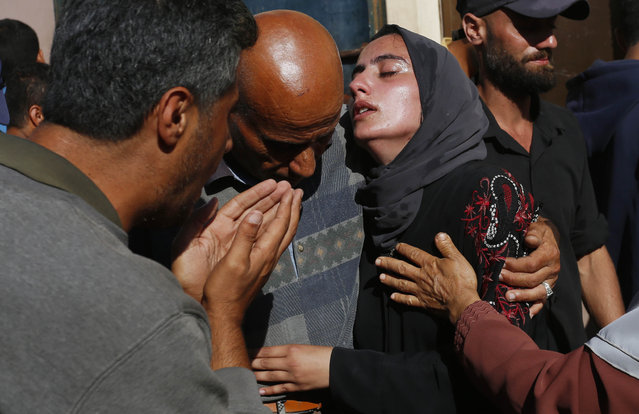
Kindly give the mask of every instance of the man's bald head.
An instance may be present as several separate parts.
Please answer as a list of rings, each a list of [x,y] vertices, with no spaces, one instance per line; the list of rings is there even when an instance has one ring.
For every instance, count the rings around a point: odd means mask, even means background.
[[[287,10],[276,10],[255,15],[259,32],[257,44],[242,53],[238,70],[238,83],[240,94],[237,110],[231,115],[231,131],[234,142],[232,157],[249,173],[259,179],[269,178],[286,179],[294,183],[312,175],[315,169],[316,161],[326,148],[338,120],[343,99],[343,80],[341,62],[337,47],[328,31],[319,23],[305,14]]]

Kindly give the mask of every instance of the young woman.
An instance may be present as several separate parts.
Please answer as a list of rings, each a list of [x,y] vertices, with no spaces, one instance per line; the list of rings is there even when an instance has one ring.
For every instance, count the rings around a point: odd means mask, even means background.
[[[448,233],[479,275],[480,294],[513,323],[543,342],[545,327],[542,318],[530,319],[527,304],[507,302],[503,296],[509,288],[498,281],[504,257],[525,255],[523,237],[535,214],[533,198],[509,173],[480,161],[486,156],[482,137],[488,125],[475,87],[465,75],[452,55],[432,41],[396,26],[387,26],[379,32],[360,54],[350,86],[353,102],[350,112],[354,142],[347,164],[366,175],[366,185],[358,192],[356,200],[364,209],[366,238],[360,266],[360,293],[354,333],[355,350],[301,346],[296,349],[277,347],[260,351],[253,363],[258,380],[284,383],[263,390],[265,394],[328,387],[339,412],[384,413],[440,413],[465,411],[480,412],[484,400],[465,382],[450,347],[452,330],[448,324],[421,310],[399,305],[390,300],[391,291],[380,284],[375,259],[381,255],[393,255],[396,243],[403,242],[434,253],[434,236],[441,231]],[[295,366],[291,366],[291,350],[297,354]]]

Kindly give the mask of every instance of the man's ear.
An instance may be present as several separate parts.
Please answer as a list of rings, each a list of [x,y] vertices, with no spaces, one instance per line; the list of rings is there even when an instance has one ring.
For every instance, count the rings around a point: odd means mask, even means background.
[[[486,31],[485,26],[485,21],[471,13],[468,13],[463,16],[462,21],[462,25],[467,39],[471,44],[475,46],[483,44],[485,40]]]
[[[29,108],[28,113],[29,122],[33,125],[34,128],[38,126],[44,119],[44,118],[41,107],[38,105],[33,105]]]
[[[156,108],[157,114],[157,124],[158,138],[163,146],[168,149],[173,148],[186,131],[189,122],[196,122],[189,113],[194,103],[194,98],[190,91],[183,87],[175,87],[164,93]]]

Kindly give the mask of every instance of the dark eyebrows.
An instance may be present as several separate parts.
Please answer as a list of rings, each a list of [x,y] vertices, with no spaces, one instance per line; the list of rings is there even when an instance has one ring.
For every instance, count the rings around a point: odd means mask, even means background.
[[[376,57],[370,61],[370,64],[373,65],[378,63],[384,60],[398,60],[403,62],[408,63],[404,57],[392,54],[383,54]],[[352,70],[351,78],[355,77],[359,73],[363,72],[365,68],[365,65],[359,64]]]

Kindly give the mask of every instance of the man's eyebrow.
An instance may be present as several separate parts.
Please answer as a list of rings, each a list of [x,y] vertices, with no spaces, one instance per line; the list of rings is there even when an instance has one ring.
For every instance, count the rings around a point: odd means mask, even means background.
[[[383,54],[376,57],[370,61],[370,65],[376,64],[384,60],[398,60],[403,62],[408,63],[404,57],[392,54]],[[359,64],[353,69],[351,77],[352,78],[359,73],[363,72],[366,66]]]

